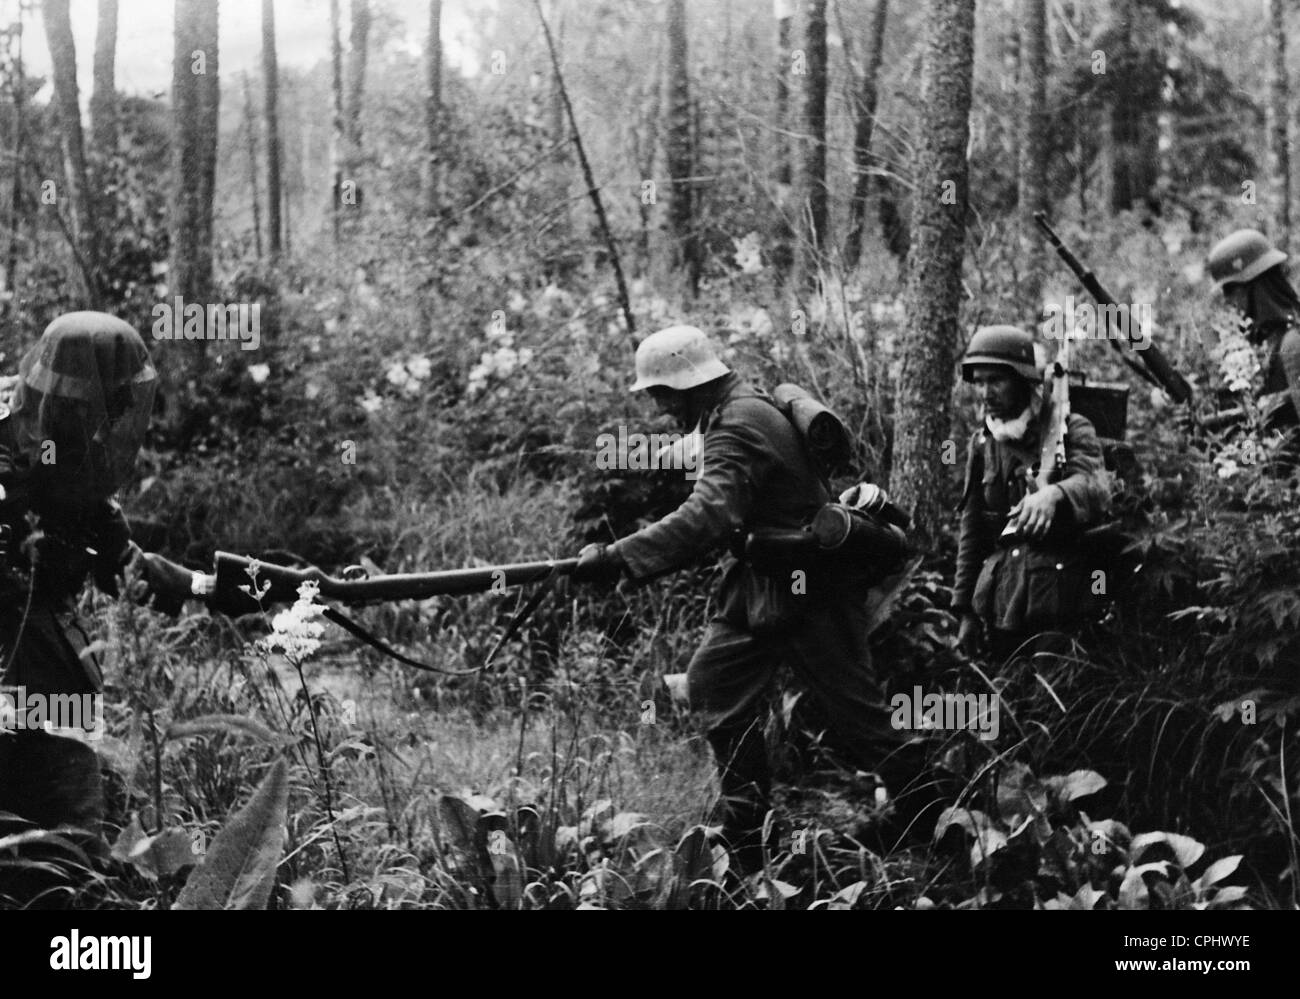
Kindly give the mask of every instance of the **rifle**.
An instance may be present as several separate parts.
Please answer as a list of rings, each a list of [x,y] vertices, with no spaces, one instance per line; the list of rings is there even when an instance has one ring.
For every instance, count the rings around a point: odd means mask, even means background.
[[[528,583],[550,581],[563,576],[574,576],[579,559],[549,560],[419,573],[370,575],[362,566],[349,567],[341,577],[332,576],[315,567],[298,568],[279,565],[224,552],[216,552],[213,575],[195,574],[192,591],[232,616],[258,611],[267,606],[298,600],[298,588],[305,582],[317,583],[319,596],[352,607],[399,600],[419,600],[440,595],[457,595],[498,590]],[[359,639],[404,664],[427,671],[455,675],[471,675],[482,671],[494,658],[496,653],[540,604],[550,589],[540,586],[516,614],[481,666],[465,670],[453,670],[428,665],[403,655],[333,607],[326,605],[321,614]]]
[[[1129,368],[1150,384],[1163,390],[1178,403],[1191,403],[1192,389],[1184,377],[1178,373],[1156,345],[1149,340],[1142,350],[1135,350],[1131,334],[1132,323],[1128,321],[1124,325],[1123,339],[1107,338]],[[1036,211],[1033,218],[1058,255],[1106,314],[1108,326],[1118,312],[1127,313],[1127,307],[1120,304],[1105,289],[1091,270],[1087,269],[1062,241],[1047,221],[1045,213]],[[1141,359],[1140,366],[1133,357],[1134,352]]]
[[[330,576],[317,567],[303,569],[278,565],[225,552],[216,552],[215,559],[214,602],[223,607],[244,608],[244,614],[259,611],[259,601],[240,588],[247,586],[255,591],[269,582],[270,588],[261,598],[261,605],[294,602],[302,582],[318,583],[320,596],[352,607],[398,600],[419,600],[440,595],[460,595],[510,587],[572,574],[579,559],[549,560],[419,573],[370,575],[359,566],[348,569],[342,577]],[[249,573],[255,567],[256,585]]]

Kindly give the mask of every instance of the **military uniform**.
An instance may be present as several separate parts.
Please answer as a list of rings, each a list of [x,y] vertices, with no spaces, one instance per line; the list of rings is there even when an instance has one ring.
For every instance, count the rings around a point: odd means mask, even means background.
[[[6,550],[0,561],[0,684],[18,704],[15,688],[23,688],[24,697],[97,694],[103,690],[103,676],[72,606],[89,576],[100,589],[115,595],[118,575],[138,553],[147,587],[160,609],[177,612],[187,594],[191,573],[156,555],[145,555],[131,542],[128,522],[112,496],[132,466],[150,414],[154,376],[142,341],[129,325],[101,313],[75,313],[56,319],[22,363],[20,377],[0,386],[0,525],[6,536]],[[66,823],[89,832],[86,848],[103,850],[97,838],[104,808],[98,756],[81,740],[17,726],[11,731],[0,730],[0,811],[46,828]],[[50,887],[51,879],[29,871],[0,869],[0,895],[27,899]]]
[[[1060,487],[1065,499],[1057,505],[1050,530],[1042,541],[1000,537],[1011,509],[1023,499],[1027,490],[1026,473],[1039,463],[1041,442],[1050,425],[1050,405],[1044,405],[1021,441],[998,441],[984,427],[972,435],[969,445],[953,603],[958,610],[970,609],[988,626],[995,656],[1004,657],[1029,637],[1044,630],[1068,629],[1080,623],[1095,604],[1091,584],[1092,567],[1083,532],[1100,521],[1109,507],[1101,447],[1091,422],[1074,413],[1067,420],[1065,469],[1057,472],[1053,484]]]
[[[866,633],[865,589],[851,580],[811,566],[806,570],[806,592],[799,593],[790,574],[764,575],[733,555],[726,556],[713,619],[687,670],[690,703],[706,730],[719,765],[725,808],[724,826],[729,836],[752,835],[769,807],[771,779],[762,730],[763,700],[778,666],[788,663],[820,704],[835,742],[859,768],[880,772],[895,793],[905,768],[898,752],[902,737],[892,727],[873,669]],[[795,428],[768,396],[728,373],[703,419],[703,469],[690,498],[674,513],[611,546],[633,579],[643,580],[695,563],[705,554],[752,530],[802,528],[831,497],[811,464]]]

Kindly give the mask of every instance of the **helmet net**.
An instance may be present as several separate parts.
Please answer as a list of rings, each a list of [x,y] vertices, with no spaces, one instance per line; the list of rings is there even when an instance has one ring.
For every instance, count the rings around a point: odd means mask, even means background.
[[[55,320],[20,363],[20,375],[13,406],[20,446],[43,486],[62,501],[97,502],[117,493],[131,473],[149,422],[158,377],[143,342],[134,329],[109,315],[81,314]]]

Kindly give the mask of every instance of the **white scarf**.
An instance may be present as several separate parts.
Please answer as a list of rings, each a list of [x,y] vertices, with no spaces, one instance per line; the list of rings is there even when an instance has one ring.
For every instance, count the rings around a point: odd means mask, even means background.
[[[998,419],[990,414],[985,415],[986,427],[995,440],[1001,442],[1018,442],[1024,438],[1032,422],[1037,418],[1043,404],[1042,393],[1035,387],[1031,395],[1029,403],[1019,415],[1009,420]]]

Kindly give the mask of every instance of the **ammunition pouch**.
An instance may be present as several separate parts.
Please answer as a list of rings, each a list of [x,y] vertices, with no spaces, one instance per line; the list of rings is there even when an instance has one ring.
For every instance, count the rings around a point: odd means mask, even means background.
[[[759,530],[747,534],[733,552],[760,575],[785,575],[800,568],[819,577],[870,587],[900,569],[910,551],[903,530],[872,513],[837,503],[823,505],[806,528]]]

